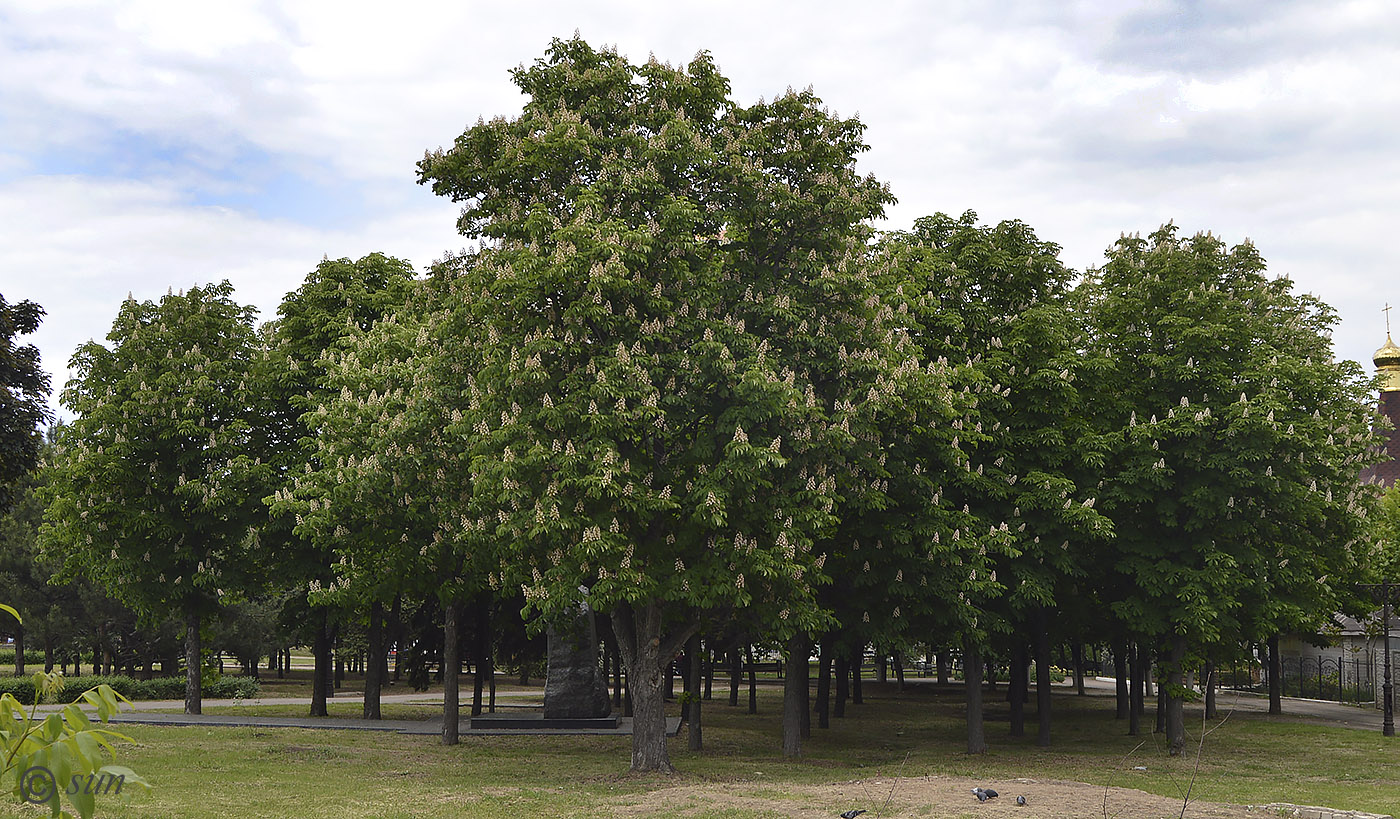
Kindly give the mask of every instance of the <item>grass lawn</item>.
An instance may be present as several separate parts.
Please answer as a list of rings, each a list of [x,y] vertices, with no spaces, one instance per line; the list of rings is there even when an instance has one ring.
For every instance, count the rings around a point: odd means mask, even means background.
[[[965,755],[961,694],[923,686],[900,696],[887,686],[866,683],[866,701],[826,730],[814,728],[801,762],[780,757],[778,690],[762,688],[758,716],[727,706],[718,688],[705,710],[705,752],[686,751],[685,733],[671,741],[671,756],[681,773],[673,777],[629,777],[629,737],[465,737],[460,746],[444,748],[429,738],[373,732],[277,729],[126,726],[137,745],[123,747],[121,761],[150,779],[156,790],[128,801],[100,799],[98,815],[115,817],[344,816],[409,817],[654,815],[636,806],[653,794],[678,785],[729,790],[797,803],[810,785],[893,777],[953,776],[1005,782],[1020,778],[1109,784],[1180,798],[1192,773],[1201,718],[1187,721],[1192,754],[1169,759],[1162,737],[1129,738],[1113,716],[1111,698],[1056,693],[1053,748],[1036,748],[1033,722],[1027,738],[1008,738],[1005,703],[992,694],[987,730],[992,751],[976,758]],[[1371,732],[1276,720],[1255,713],[1235,713],[1207,738],[1193,794],[1202,800],[1250,805],[1278,801],[1392,813],[1400,803],[1400,744]],[[721,812],[728,817],[785,815],[783,811],[738,807]],[[41,816],[35,809],[6,804],[0,816]],[[426,715],[434,710],[402,705],[402,715],[386,706],[386,716]],[[1016,815],[1009,799],[987,808]],[[699,807],[684,816],[722,815]]]

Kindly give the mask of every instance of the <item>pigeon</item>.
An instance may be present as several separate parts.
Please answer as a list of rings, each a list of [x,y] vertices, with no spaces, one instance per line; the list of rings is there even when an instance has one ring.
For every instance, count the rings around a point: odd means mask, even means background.
[[[1027,802],[1025,796],[1021,795],[1018,795],[1015,800],[1015,803],[1019,806],[1026,806]]]
[[[986,789],[979,787],[972,789],[972,793],[978,798],[979,802],[984,802],[991,798],[995,798],[999,795],[997,791],[990,789]]]
[[[858,816],[867,812],[862,809],[852,809],[841,814],[842,819],[856,819]]]

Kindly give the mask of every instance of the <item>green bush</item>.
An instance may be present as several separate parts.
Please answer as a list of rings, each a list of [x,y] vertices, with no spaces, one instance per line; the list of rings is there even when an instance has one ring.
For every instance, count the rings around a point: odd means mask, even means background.
[[[62,688],[57,697],[58,702],[68,702],[76,699],[84,692],[103,683],[111,686],[115,691],[132,700],[183,700],[186,680],[182,677],[163,677],[146,680],[140,680],[125,676],[79,676],[64,679]],[[257,680],[245,677],[224,677],[214,681],[207,681],[202,688],[203,696],[216,699],[255,698],[261,689]],[[32,704],[34,697],[33,682],[27,678],[0,678],[0,694],[11,693],[23,704]]]
[[[8,665],[13,666],[15,661],[15,650],[11,648],[4,649],[0,649],[0,665]]]

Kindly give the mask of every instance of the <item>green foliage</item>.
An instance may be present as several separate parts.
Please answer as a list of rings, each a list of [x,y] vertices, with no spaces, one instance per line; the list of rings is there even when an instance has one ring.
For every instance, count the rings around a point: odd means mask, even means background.
[[[59,685],[52,699],[59,701],[70,701],[78,698],[85,692],[105,685],[127,700],[174,700],[183,699],[185,691],[184,677],[164,677],[142,680],[120,675],[108,676],[58,677]],[[260,686],[257,680],[250,677],[237,677],[225,676],[216,680],[204,679],[202,689],[204,696],[219,699],[254,699],[260,694]],[[36,688],[34,680],[28,677],[0,678],[0,694],[9,694],[25,705],[34,704]]]
[[[513,75],[529,99],[521,116],[481,123],[420,164],[421,180],[466,205],[458,227],[491,240],[450,283],[448,309],[431,333],[436,397],[452,415],[441,436],[446,447],[470,447],[443,476],[443,496],[459,513],[442,515],[445,537],[475,550],[501,549],[491,580],[496,587],[524,586],[529,607],[550,617],[576,604],[583,585],[600,611],[661,605],[672,611],[737,609],[772,600],[778,630],[811,628],[822,621],[811,590],[824,579],[816,541],[834,524],[839,474],[858,459],[880,392],[868,389],[891,362],[884,358],[894,319],[875,299],[864,256],[865,222],[891,200],[883,185],[853,173],[862,125],[826,113],[810,93],[791,93],[745,108],[727,99],[729,85],[706,54],[681,69],[652,62],[635,67],[615,53],[574,40],[554,42],[545,58]],[[457,499],[452,487],[472,486],[472,497]]]
[[[1096,325],[1093,344],[1112,364],[1096,404],[1105,422],[1106,480],[1104,507],[1120,533],[1103,588],[1113,590],[1113,611],[1138,634],[1184,634],[1197,646],[1229,639],[1258,639],[1284,630],[1313,628],[1347,599],[1368,549],[1364,522],[1375,494],[1358,484],[1358,471],[1374,457],[1369,383],[1355,363],[1333,360],[1329,337],[1336,313],[1313,297],[1292,292],[1291,281],[1264,277],[1264,261],[1250,243],[1231,248],[1206,233],[1182,240],[1170,224],[1147,238],[1123,237],[1083,287]]]
[[[127,700],[107,685],[99,685],[78,694],[70,705],[39,720],[33,704],[27,712],[20,701],[8,692],[0,693],[0,783],[7,783],[12,773],[15,779],[11,792],[19,799],[46,804],[54,817],[61,814],[63,796],[83,819],[89,819],[96,810],[96,795],[85,787],[69,788],[74,781],[90,781],[88,777],[121,777],[123,785],[147,787],[147,783],[130,768],[102,763],[115,755],[112,740],[131,741],[123,734],[95,726],[81,706],[86,705],[95,709],[99,722],[105,725]],[[60,697],[63,690],[61,676],[40,672],[28,680],[34,702]],[[8,605],[0,604],[0,609],[19,620],[19,614]],[[47,793],[48,799],[36,799]]]
[[[259,566],[249,553],[257,544],[256,516],[269,468],[255,447],[255,389],[251,368],[257,345],[253,324],[254,308],[235,304],[227,281],[150,302],[125,301],[108,337],[111,347],[89,341],[72,359],[77,374],[63,392],[63,402],[77,417],[62,433],[54,460],[43,538],[46,551],[61,559],[68,573],[90,576],[141,612],[162,617],[172,610],[210,612],[224,594],[239,592]]]
[[[15,337],[35,332],[45,312],[40,306],[30,301],[9,304],[0,294],[0,513],[7,511],[12,501],[11,489],[14,483],[36,466],[41,440],[38,426],[50,416],[46,401],[49,390],[49,378],[40,367],[38,349],[33,345],[16,345]]]

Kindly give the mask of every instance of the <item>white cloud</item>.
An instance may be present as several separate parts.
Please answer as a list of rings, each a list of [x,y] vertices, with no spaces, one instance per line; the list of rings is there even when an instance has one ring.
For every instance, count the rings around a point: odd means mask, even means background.
[[[1380,342],[1379,300],[1400,301],[1388,243],[1400,210],[1400,85],[1400,9],[1388,2],[1100,2],[893,4],[876,11],[833,2],[791,5],[757,2],[580,5],[560,3],[250,3],[215,6],[166,3],[27,3],[0,1],[0,119],[7,141],[0,159],[0,276],[7,299],[18,285],[50,309],[44,355],[66,357],[73,343],[105,332],[119,298],[229,275],[243,298],[269,309],[321,258],[381,250],[423,263],[461,242],[451,233],[455,209],[413,186],[414,165],[425,149],[447,144],[479,116],[513,115],[523,102],[507,71],[541,56],[550,38],[579,32],[640,62],[649,52],[674,63],[709,49],[742,102],[809,85],[835,110],[862,115],[871,147],[860,167],[891,183],[899,199],[888,224],[901,227],[927,212],[975,209],[987,220],[1018,217],[1064,247],[1067,264],[1093,265],[1121,231],[1149,231],[1168,219],[1236,241],[1252,237],[1272,264],[1340,309],[1339,350],[1363,361]]]

